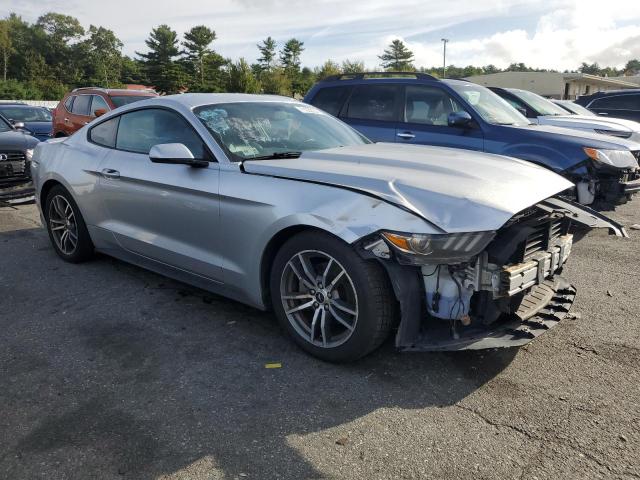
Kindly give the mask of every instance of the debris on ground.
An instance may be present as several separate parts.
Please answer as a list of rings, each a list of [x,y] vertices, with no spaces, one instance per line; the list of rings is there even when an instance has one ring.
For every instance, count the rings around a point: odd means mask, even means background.
[[[266,369],[277,369],[282,367],[282,364],[280,363],[266,363],[265,366]]]
[[[579,312],[571,312],[567,314],[565,318],[571,320],[571,319],[575,319],[576,320],[581,319],[581,313]]]
[[[606,294],[608,295],[606,296],[612,297],[614,296],[612,292],[609,290],[607,290]]]
[[[337,445],[344,446],[347,444],[348,440],[348,438],[347,437],[343,437],[341,438],[340,438],[335,442]]]
[[[640,230],[640,224],[634,224],[629,227],[630,228],[634,230]]]

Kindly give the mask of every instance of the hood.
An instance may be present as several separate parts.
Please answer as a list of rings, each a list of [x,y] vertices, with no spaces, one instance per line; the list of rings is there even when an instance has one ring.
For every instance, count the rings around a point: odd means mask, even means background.
[[[50,133],[52,130],[52,124],[51,120],[46,122],[24,122],[25,128],[33,133],[41,135]]]
[[[574,125],[570,126],[566,125],[561,126],[541,124],[532,124],[509,128],[516,128],[536,132],[540,134],[553,134],[554,138],[558,140],[562,139],[563,142],[569,142],[580,148],[585,147],[619,150],[640,151],[640,143],[631,139],[626,139],[607,135],[603,135],[592,131],[584,130]],[[540,119],[549,117],[539,117]]]
[[[34,148],[39,141],[30,135],[19,131],[11,131],[7,132],[0,132],[0,152],[10,150],[23,150],[29,148]]]
[[[305,152],[297,159],[244,161],[243,166],[245,173],[271,176],[319,183],[357,190],[377,197],[411,211],[447,233],[496,230],[515,214],[541,201],[573,186],[571,182],[548,170],[530,163],[507,157],[465,150],[439,147],[380,143]]]
[[[599,130],[615,130],[630,133],[640,131],[640,126],[637,122],[629,121],[626,125],[624,121],[617,122],[613,120],[592,116],[573,115],[561,116],[550,116],[539,116],[537,121],[541,124],[548,125],[565,126],[569,128],[577,128]]]

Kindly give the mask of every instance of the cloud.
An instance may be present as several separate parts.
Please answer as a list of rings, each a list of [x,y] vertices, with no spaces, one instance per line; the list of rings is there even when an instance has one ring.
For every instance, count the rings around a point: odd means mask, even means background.
[[[145,50],[144,40],[155,25],[167,23],[181,34],[194,25],[204,24],[216,30],[218,37],[213,47],[222,55],[233,58],[244,56],[252,63],[258,56],[257,43],[271,35],[281,44],[291,37],[300,38],[306,45],[301,61],[308,66],[319,65],[329,58],[340,62],[347,58],[364,61],[371,69],[379,64],[378,56],[393,38],[403,39],[412,50],[418,66],[436,66],[442,63],[442,37],[448,37],[448,64],[505,66],[513,62],[523,62],[531,66],[564,69],[575,69],[582,61],[597,62],[603,65],[621,66],[632,57],[640,57],[640,11],[635,0],[608,0],[605,7],[594,0],[430,0],[404,0],[401,5],[394,0],[370,0],[366,2],[347,2],[339,0],[182,0],[177,4],[146,0],[137,0],[135,9],[125,0],[99,1],[9,0],[6,12],[15,11],[31,22],[48,11],[58,11],[77,16],[84,25],[97,24],[114,30],[125,44],[125,54]]]

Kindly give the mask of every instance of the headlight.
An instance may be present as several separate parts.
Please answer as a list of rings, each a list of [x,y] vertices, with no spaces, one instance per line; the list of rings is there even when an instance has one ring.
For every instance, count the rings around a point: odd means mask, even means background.
[[[468,261],[474,256],[483,251],[496,234],[492,231],[482,232],[443,234],[408,234],[392,232],[382,232],[383,237],[400,253],[400,259],[407,263],[415,264],[436,263],[450,264],[455,263],[462,263]]]
[[[32,149],[27,149],[25,152],[25,154],[26,160],[31,161],[32,159],[34,150]]]
[[[638,162],[633,154],[627,150],[617,150],[599,149],[584,147],[584,151],[587,155],[587,156],[595,161],[617,168],[633,168],[638,167]]]

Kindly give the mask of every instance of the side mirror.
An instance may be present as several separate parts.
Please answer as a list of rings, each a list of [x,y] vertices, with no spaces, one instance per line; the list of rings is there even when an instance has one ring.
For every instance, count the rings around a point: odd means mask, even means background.
[[[527,117],[527,110],[523,107],[516,107],[516,108],[520,114],[521,113],[523,116]]]
[[[169,143],[165,144],[159,144],[152,147],[149,153],[150,160],[155,163],[172,164],[181,164],[199,168],[207,167],[209,163],[208,161],[195,159],[191,151],[184,144],[178,143]]]
[[[457,112],[453,112],[448,115],[448,126],[453,127],[464,128],[468,128],[473,120],[469,113],[462,111]]]
[[[102,109],[97,109],[93,112],[95,117],[99,117],[108,112],[106,111],[108,110],[100,108]]]
[[[23,129],[25,128],[25,124],[24,123],[19,121],[14,121],[13,119],[9,119],[10,123],[13,125],[15,129]]]

